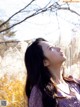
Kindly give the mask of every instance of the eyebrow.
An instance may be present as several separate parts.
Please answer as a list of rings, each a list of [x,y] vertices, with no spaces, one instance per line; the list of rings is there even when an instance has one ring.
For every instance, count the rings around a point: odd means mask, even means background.
[[[47,46],[48,49],[50,46]]]
[[[49,45],[48,47],[47,45],[47,49],[50,49],[48,48],[53,47]]]
[[[51,47],[55,47],[54,46],[53,44],[49,44],[47,47],[47,49]]]

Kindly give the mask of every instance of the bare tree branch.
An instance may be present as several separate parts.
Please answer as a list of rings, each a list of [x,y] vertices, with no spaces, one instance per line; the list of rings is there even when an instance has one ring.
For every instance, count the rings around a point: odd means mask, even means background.
[[[16,40],[8,40],[6,41],[0,41],[0,44],[4,44],[11,43],[18,43],[22,41]],[[32,39],[28,40],[25,40],[23,41],[29,44],[31,40]]]
[[[63,7],[62,6],[58,4],[58,2],[56,2],[56,4],[53,4],[51,7],[53,11],[53,9],[56,8],[57,10],[67,10],[77,15],[80,16],[80,14],[74,10],[73,10],[70,8],[69,4],[67,3],[67,7]],[[54,7],[54,8],[53,7]]]
[[[36,11],[32,10],[33,13],[27,16],[23,19],[18,22],[14,23],[14,24],[7,28],[2,29],[0,32],[1,33],[14,27],[17,25],[18,25],[30,18],[44,12],[48,11],[52,12],[50,11],[55,12],[59,10],[66,10],[70,11],[70,12],[75,14],[79,16],[80,16],[80,14],[74,10],[71,9],[68,3],[66,8],[66,6],[64,7],[57,2],[50,4],[49,5],[50,1],[47,5],[42,8],[36,9],[34,10]],[[28,5],[21,9],[10,17],[8,19],[8,21],[7,19],[4,23],[3,22],[0,26],[1,27],[9,21],[15,16],[23,11],[35,1],[36,0],[32,0]]]
[[[80,14],[74,10],[70,9],[70,6],[69,8],[65,7],[61,8],[63,7],[57,9],[61,10],[59,9],[66,10],[67,10],[79,16],[80,16]]]
[[[16,23],[11,26],[0,31],[1,34],[3,32],[10,29],[19,24],[32,17],[44,12],[48,10],[47,9],[51,7],[50,5],[48,8],[43,8],[38,10],[32,14],[28,16],[19,22]]]
[[[21,41],[9,40],[11,41],[6,40],[8,41],[0,41],[0,44],[4,44],[5,42],[5,44],[10,43],[17,43]]]
[[[22,11],[34,2],[36,0],[32,0],[29,4],[15,13],[4,22],[0,25],[0,27],[1,27],[9,21],[16,15]]]

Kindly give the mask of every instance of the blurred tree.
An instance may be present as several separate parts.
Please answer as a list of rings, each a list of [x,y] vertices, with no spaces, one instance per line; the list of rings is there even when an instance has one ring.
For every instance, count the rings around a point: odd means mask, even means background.
[[[6,40],[4,38],[4,36],[8,37],[15,36],[15,32],[10,29],[6,30],[4,32],[0,33],[0,41]],[[0,27],[0,31],[3,31],[1,30],[6,29],[10,27],[10,22],[6,22],[3,26]],[[5,22],[2,20],[0,20],[0,25],[3,23]]]
[[[0,28],[3,28],[5,24],[5,27],[8,23],[10,21],[14,20],[13,24],[9,25],[11,26],[6,26],[8,27],[1,30],[0,29],[0,33],[5,32],[6,29],[6,31],[16,26],[30,18],[42,13],[47,12],[47,11],[55,13],[57,16],[56,12],[57,14],[58,10],[64,10],[65,11],[66,10],[79,16],[80,16],[80,13],[74,9],[72,9],[72,6],[71,8],[70,3],[66,2],[60,2],[60,0],[49,0],[49,2],[42,7],[38,6],[39,5],[35,2],[38,0],[32,0],[27,4],[25,4],[27,5],[23,7],[23,8],[16,12],[11,16],[4,22],[0,24]],[[21,17],[21,19],[18,18],[20,15]],[[17,16],[17,19],[16,18]]]
[[[4,30],[6,31],[1,34],[11,37],[9,36],[15,36],[15,32],[13,30],[12,32],[10,28],[9,30]],[[10,27],[10,22],[6,22],[6,24],[1,27],[0,26],[0,31],[9,27]],[[5,21],[1,20],[0,20],[0,25]]]

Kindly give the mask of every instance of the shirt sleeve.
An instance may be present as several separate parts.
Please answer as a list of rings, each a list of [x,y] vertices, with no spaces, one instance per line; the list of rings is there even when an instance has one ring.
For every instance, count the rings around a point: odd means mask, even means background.
[[[32,89],[29,100],[29,105],[28,103],[29,107],[43,107],[42,100],[42,94],[40,90],[37,86],[34,86]]]

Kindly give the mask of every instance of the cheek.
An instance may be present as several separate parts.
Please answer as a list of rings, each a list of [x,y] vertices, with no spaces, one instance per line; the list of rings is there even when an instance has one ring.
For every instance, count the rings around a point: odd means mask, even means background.
[[[57,56],[53,53],[47,53],[45,54],[48,60],[53,63],[57,61],[58,60]]]
[[[59,58],[55,56],[52,56],[50,59],[53,64],[54,62],[54,64],[58,62],[59,60]]]
[[[48,59],[49,59],[51,63],[55,64],[59,63],[63,60],[61,56],[57,53],[51,53],[50,55],[49,53]]]
[[[59,52],[58,54],[55,50],[54,52],[49,51],[45,51],[44,54],[44,56],[48,59],[50,63],[55,63],[53,64],[59,63],[62,59],[59,54]]]

